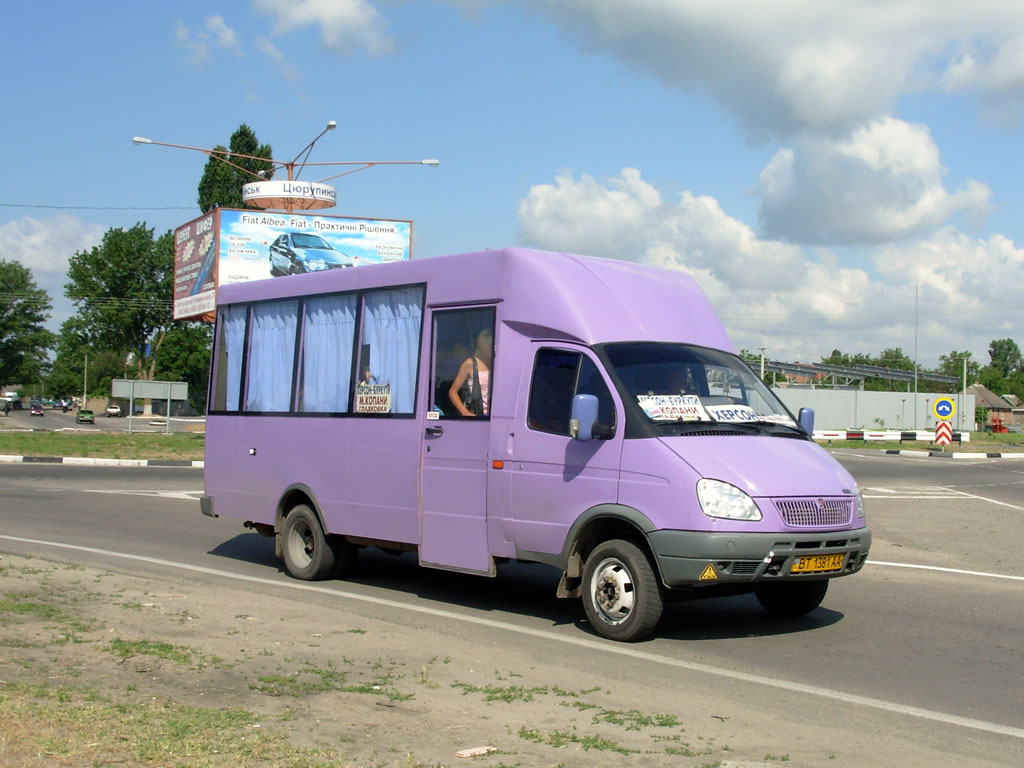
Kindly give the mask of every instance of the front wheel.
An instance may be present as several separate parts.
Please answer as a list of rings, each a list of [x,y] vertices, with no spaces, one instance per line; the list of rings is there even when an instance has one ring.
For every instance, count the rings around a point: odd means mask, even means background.
[[[816,609],[823,600],[828,588],[828,580],[817,580],[815,581],[786,581],[761,585],[755,589],[755,596],[762,606],[771,614],[786,617],[802,616]]]
[[[306,505],[299,505],[291,509],[284,521],[282,533],[284,561],[289,574],[295,578],[305,580],[322,580],[332,575],[336,565],[336,553],[332,542],[324,533],[318,518],[312,509]]]
[[[651,634],[660,620],[663,608],[663,598],[660,584],[648,559],[640,548],[627,540],[610,540],[598,545],[588,556],[584,570],[582,596],[585,613],[596,633],[610,639],[628,642],[642,640]]]

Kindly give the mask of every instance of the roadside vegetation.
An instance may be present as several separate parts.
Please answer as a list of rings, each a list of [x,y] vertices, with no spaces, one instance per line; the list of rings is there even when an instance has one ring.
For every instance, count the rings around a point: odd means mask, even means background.
[[[961,444],[954,441],[951,445],[945,447],[945,453],[1013,453],[1024,452],[1024,434],[979,432],[972,432],[968,441]],[[819,440],[819,445],[828,448],[841,448],[867,450],[903,450],[927,452],[943,452],[941,447],[927,441],[876,441],[854,440]]]
[[[733,730],[702,712],[699,725],[678,713],[626,707],[615,683],[588,687],[573,686],[556,672],[481,665],[474,649],[471,657],[427,655],[409,647],[407,637],[392,637],[388,625],[345,625],[346,613],[309,612],[289,601],[254,605],[254,614],[237,613],[239,595],[190,590],[187,583],[141,579],[73,565],[0,555],[0,765],[85,767],[115,765],[290,767],[455,768],[459,750],[477,751],[476,762],[496,768],[537,765],[590,765],[599,768],[672,764],[685,768],[711,768],[734,756]]]
[[[165,459],[190,461],[203,459],[205,435],[201,433],[141,433],[131,434],[93,431],[87,432],[17,432],[0,429],[0,455],[76,457],[125,459]]]

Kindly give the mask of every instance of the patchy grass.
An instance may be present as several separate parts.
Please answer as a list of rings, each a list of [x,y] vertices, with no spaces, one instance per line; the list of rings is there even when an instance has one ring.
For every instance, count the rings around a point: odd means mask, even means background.
[[[489,684],[482,686],[478,686],[458,681],[451,684],[452,688],[462,689],[464,696],[473,693],[482,694],[486,702],[502,701],[508,703],[519,701],[524,702],[533,701],[536,695],[548,695],[549,689],[545,686],[529,688],[521,685],[499,686]]]
[[[0,455],[89,457],[94,458],[203,460],[205,435],[201,433],[140,433],[130,434],[118,432],[11,432],[0,429]]]
[[[309,765],[329,765],[341,755],[293,749],[280,736],[260,726],[255,715],[248,711],[188,706],[165,700],[116,699],[87,687],[8,684],[0,698],[0,752],[10,764],[32,768],[55,765],[95,765],[130,764],[252,766],[281,761],[297,764],[306,755]]]
[[[352,671],[339,669],[330,664],[326,668],[305,664],[295,672],[284,674],[271,674],[257,676],[257,682],[250,684],[250,688],[266,695],[301,697],[331,692],[366,694],[386,697],[390,701],[405,701],[413,698],[414,694],[406,694],[399,691],[394,684],[396,676],[377,662],[371,668],[370,680],[350,682]]]

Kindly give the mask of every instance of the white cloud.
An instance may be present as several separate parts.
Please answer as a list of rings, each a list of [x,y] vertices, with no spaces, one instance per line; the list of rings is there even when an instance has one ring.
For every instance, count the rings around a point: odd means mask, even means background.
[[[999,121],[1012,124],[1018,122],[1024,110],[1024,34],[1019,33],[1015,36],[993,45],[985,45],[975,42],[968,45],[953,59],[943,78],[943,84],[950,91],[978,92],[989,116]]]
[[[283,77],[290,80],[294,80],[298,78],[298,70],[286,60],[285,56],[280,51],[272,42],[265,38],[257,38],[254,42],[256,48],[273,62],[279,69]]]
[[[209,39],[202,31],[194,35],[188,26],[179,21],[176,25],[175,36],[178,45],[190,52],[190,60],[193,65],[201,68],[206,66],[211,59]]]
[[[204,28],[194,31],[181,21],[176,22],[175,38],[178,45],[190,52],[190,58],[193,65],[202,68],[208,65],[212,59],[212,50],[214,46],[227,50],[239,57],[244,55],[237,33],[227,25],[223,16],[208,16],[204,20]]]
[[[1024,332],[1024,320],[1005,286],[1024,283],[1024,251],[1002,236],[977,241],[949,228],[919,242],[877,250],[877,275],[858,267],[843,267],[834,251],[810,252],[797,246],[758,237],[747,225],[723,212],[715,199],[683,191],[676,202],[668,202],[633,169],[627,169],[617,178],[601,181],[588,177],[559,176],[554,183],[534,186],[519,204],[519,233],[523,244],[547,249],[623,258],[688,271],[707,293],[737,346],[753,349],[765,344],[772,359],[815,361],[837,348],[844,351],[876,353],[893,346],[912,356],[915,330],[914,287],[920,284],[919,348],[922,365],[937,365],[939,355],[955,349],[970,349],[984,362],[988,341]]]
[[[1020,107],[1024,93],[1023,15],[1018,3],[995,0],[902,0],[890,3],[865,3],[860,0],[778,0],[754,5],[747,0],[637,0],[615,3],[586,0],[520,0],[525,5],[546,14],[585,50],[607,52],[657,75],[664,83],[686,89],[703,89],[740,119],[752,133],[786,136],[805,131],[822,132],[845,131],[889,111],[901,95],[941,87],[969,88],[991,97],[1013,95]],[[949,51],[964,51],[950,61]]]
[[[254,0],[254,7],[273,16],[277,33],[286,34],[296,29],[312,25],[319,27],[323,43],[331,50],[337,53],[346,54],[363,47],[372,55],[391,53],[392,41],[384,32],[384,23],[375,7],[366,0]]]
[[[101,242],[105,229],[99,225],[86,222],[70,214],[60,214],[43,219],[26,216],[0,224],[0,241],[5,243],[3,259],[17,261],[30,269],[36,285],[48,292],[53,306],[51,318],[46,326],[56,331],[63,321],[74,314],[73,304],[64,297],[64,285],[67,280],[69,258],[76,252],[90,249]]]
[[[945,189],[940,154],[926,126],[911,124],[888,116],[875,121],[838,140],[805,137],[796,141],[793,148],[780,149],[761,173],[758,191],[761,199],[759,218],[766,235],[804,243],[874,243],[920,234],[940,226],[956,213],[965,212],[976,222],[988,212],[990,193],[988,186],[972,180],[953,193]]]
[[[242,56],[243,54],[237,33],[231,28],[226,25],[223,16],[214,16],[206,17],[204,21],[206,27],[213,35],[217,44],[221,47],[229,50],[237,56]]]

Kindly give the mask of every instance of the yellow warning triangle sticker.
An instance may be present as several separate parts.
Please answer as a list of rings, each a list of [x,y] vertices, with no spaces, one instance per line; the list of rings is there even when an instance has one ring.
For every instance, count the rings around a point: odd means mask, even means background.
[[[713,564],[709,563],[702,572],[699,578],[700,581],[718,580],[718,576]]]

